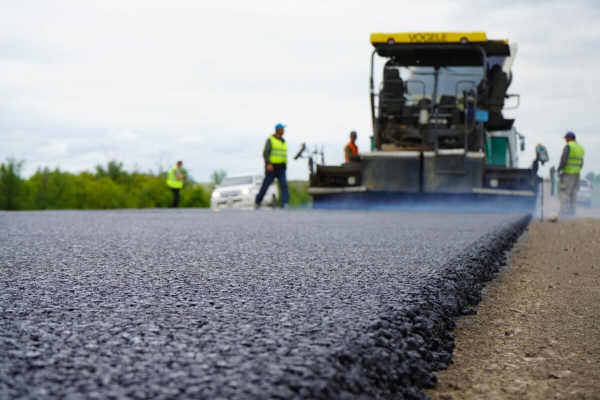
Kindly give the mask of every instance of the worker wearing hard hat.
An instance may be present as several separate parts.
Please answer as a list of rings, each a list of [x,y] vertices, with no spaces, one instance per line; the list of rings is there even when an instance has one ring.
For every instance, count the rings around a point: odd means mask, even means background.
[[[575,215],[577,199],[577,194],[579,190],[580,182],[580,172],[583,165],[584,151],[583,147],[576,142],[576,137],[573,132],[569,132],[565,135],[566,145],[564,148],[558,169],[560,176],[560,180],[558,186],[560,205],[560,213],[563,215]]]
[[[265,164],[265,177],[260,190],[256,197],[255,204],[255,208],[259,208],[269,186],[277,179],[281,193],[281,208],[287,208],[289,200],[289,192],[286,175],[287,163],[287,144],[283,138],[285,126],[279,123],[275,127],[275,133],[267,139],[263,152],[263,156]]]
[[[344,149],[345,157],[345,161],[348,162],[356,161],[360,161],[360,157],[358,152],[358,148],[356,144],[357,134],[354,130],[350,134],[350,140]]]
[[[177,208],[179,204],[180,192],[184,184],[185,174],[182,169],[182,161],[178,161],[176,165],[174,166],[168,171],[166,183],[171,189],[173,194],[173,200],[170,208]]]

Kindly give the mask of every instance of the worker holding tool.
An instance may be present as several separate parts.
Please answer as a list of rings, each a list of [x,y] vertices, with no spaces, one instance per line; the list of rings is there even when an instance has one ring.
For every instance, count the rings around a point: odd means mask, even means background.
[[[282,208],[287,208],[289,200],[289,192],[286,175],[287,159],[287,144],[283,138],[285,126],[279,123],[275,127],[275,133],[267,139],[263,152],[263,156],[265,164],[265,178],[255,201],[255,208],[258,209],[269,186],[277,179],[281,193]]]
[[[171,189],[173,194],[173,200],[170,208],[177,208],[179,204],[180,192],[184,184],[185,174],[182,169],[182,161],[178,161],[176,165],[171,168],[168,173],[166,183]]]
[[[350,142],[346,145],[344,149],[345,157],[345,161],[347,162],[360,161],[360,157],[358,154],[358,148],[356,144],[357,134],[354,130],[350,134]]]
[[[577,198],[577,194],[579,190],[580,182],[580,172],[583,165],[584,150],[582,146],[577,143],[575,133],[569,132],[565,135],[566,145],[564,148],[558,169],[560,177],[558,188],[560,204],[560,215],[575,215]]]

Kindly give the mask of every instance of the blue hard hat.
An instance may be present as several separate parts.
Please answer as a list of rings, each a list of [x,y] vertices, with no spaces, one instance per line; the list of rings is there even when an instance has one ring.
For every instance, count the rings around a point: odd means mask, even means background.
[[[576,135],[572,132],[567,132],[565,136],[563,137],[568,138],[575,139],[576,137]]]
[[[278,123],[277,125],[276,123],[275,129],[276,131],[280,129],[285,128],[285,125],[281,124],[282,123]]]

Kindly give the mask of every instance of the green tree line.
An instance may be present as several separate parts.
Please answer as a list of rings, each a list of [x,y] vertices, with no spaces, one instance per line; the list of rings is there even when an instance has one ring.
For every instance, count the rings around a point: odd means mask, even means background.
[[[166,172],[127,172],[119,161],[111,161],[105,166],[98,165],[93,172],[86,171],[75,174],[58,169],[40,168],[28,179],[22,177],[23,162],[10,158],[0,165],[0,210],[114,209],[131,208],[150,208],[169,207],[172,200],[171,190],[166,186]],[[209,207],[212,188],[224,178],[226,173],[221,170],[213,173],[213,182],[207,185],[195,182],[186,174],[185,185],[181,192],[180,207]],[[311,203],[307,192],[308,183],[293,180],[290,184],[290,206],[295,207],[306,207]]]
[[[23,161],[9,159],[0,165],[0,209],[5,210],[81,209],[103,209],[168,207],[172,200],[172,193],[166,185],[166,173],[155,173],[127,172],[119,161],[111,161],[105,166],[97,166],[93,172],[81,172],[77,174],[49,168],[38,169],[30,178],[25,179],[21,176]],[[186,177],[186,183],[181,193],[181,207],[209,207],[210,190]]]

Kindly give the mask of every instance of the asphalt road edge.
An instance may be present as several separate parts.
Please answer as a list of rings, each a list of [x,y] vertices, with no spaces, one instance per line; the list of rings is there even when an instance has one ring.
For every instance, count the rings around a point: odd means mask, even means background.
[[[372,325],[361,335],[351,340],[341,348],[335,350],[328,362],[333,363],[336,374],[312,393],[314,398],[335,398],[339,399],[362,398],[389,398],[428,399],[421,389],[434,387],[437,383],[436,371],[444,369],[451,363],[454,346],[454,337],[451,331],[456,326],[455,319],[461,315],[475,312],[468,308],[480,302],[483,283],[493,278],[506,261],[506,254],[525,230],[531,220],[531,215],[512,218],[468,247],[465,251],[444,265],[436,275],[431,277],[428,286],[419,292],[410,293],[410,300],[397,304],[390,303],[387,307],[389,311],[379,316],[378,321]]]

